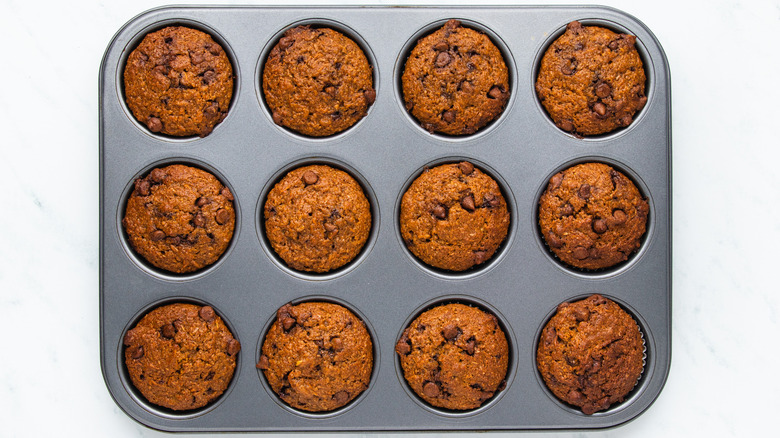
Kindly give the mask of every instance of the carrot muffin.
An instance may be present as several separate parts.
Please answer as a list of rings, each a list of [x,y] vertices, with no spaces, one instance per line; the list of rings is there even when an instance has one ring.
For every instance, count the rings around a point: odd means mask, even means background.
[[[140,44],[129,54],[124,72],[124,89],[126,101],[133,115],[152,132],[176,136],[207,135],[226,117],[233,92],[233,71],[232,66],[223,48],[204,32],[181,26],[171,26],[146,35]]]
[[[189,273],[205,267],[217,261],[227,248],[232,238],[235,224],[234,198],[230,190],[209,172],[189,166],[175,164],[166,167],[153,169],[148,175],[135,181],[134,189],[130,195],[122,222],[130,244],[135,251],[154,266],[175,273]]]
[[[401,198],[400,223],[401,235],[409,250],[417,257],[430,266],[451,271],[463,271],[490,259],[507,236],[510,220],[509,209],[498,185],[493,179],[468,162],[445,164],[424,171],[411,185]]]
[[[454,19],[448,21],[442,28],[419,40],[407,59],[402,76],[402,88],[406,108],[421,124],[427,131],[455,135],[472,134],[496,118],[503,110],[510,96],[508,69],[501,53],[488,36],[471,28],[463,27],[459,21]]]
[[[505,386],[509,356],[508,342],[494,315],[471,306],[453,303],[439,306],[425,312],[415,319],[404,331],[394,348],[400,359],[405,379],[416,394],[431,405],[451,410],[467,410],[477,408]]]
[[[562,401],[581,408],[582,412],[589,415],[618,403],[634,388],[644,369],[644,342],[642,334],[633,318],[614,302],[599,295],[593,295],[577,302],[560,304],[556,313],[543,329],[538,346],[536,358],[538,369],[549,389]]]
[[[293,269],[309,272],[322,273],[344,266],[358,255],[368,239],[372,221],[369,203],[360,185],[346,172],[324,165],[309,165],[292,170],[279,181],[268,194],[264,209],[266,235],[274,251]]]
[[[584,136],[603,134],[631,124],[635,113],[643,108],[647,100],[645,93],[646,76],[642,61],[635,46],[636,37],[632,35],[618,34],[600,26],[584,26],[576,21],[569,23],[564,34],[554,41],[543,56],[536,84],[536,92],[541,102],[557,126],[565,131]]]
[[[277,312],[277,318],[265,336],[260,357],[256,367],[263,372],[272,390],[286,403],[294,408],[312,412],[330,411],[342,407],[354,399],[368,387],[373,367],[373,345],[369,334],[363,322],[347,309],[337,304],[322,302],[306,302],[296,305],[285,304]]]
[[[625,260],[638,249],[645,232],[649,209],[647,200],[643,198],[633,182],[620,172],[605,164],[592,162],[573,166],[553,176],[539,202],[539,224],[542,235],[549,249],[563,262],[577,268],[593,270],[611,267]]]
[[[143,317],[136,326],[124,335],[125,362],[132,383],[150,403],[178,411],[195,409],[206,405],[217,398],[225,391],[233,376],[236,365],[236,356],[241,346],[212,307],[181,303],[175,303],[156,308]]]
[[[306,135],[319,137],[331,135],[345,130],[364,117],[376,98],[373,82],[372,68],[362,50],[353,40],[330,28],[313,28],[309,26],[299,26],[287,31],[271,51],[265,64],[262,79],[262,86],[266,102],[270,109],[274,123]]]

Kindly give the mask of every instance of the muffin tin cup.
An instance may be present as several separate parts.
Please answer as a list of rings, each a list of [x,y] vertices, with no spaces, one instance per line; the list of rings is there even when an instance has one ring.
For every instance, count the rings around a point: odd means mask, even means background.
[[[224,432],[515,431],[607,428],[626,423],[644,412],[660,394],[669,371],[671,352],[671,85],[666,57],[654,36],[640,21],[620,11],[600,6],[434,7],[203,7],[173,6],[146,11],[121,28],[107,47],[99,75],[100,205],[100,331],[102,372],[110,393],[123,412],[147,427],[172,432]],[[255,366],[266,327],[280,306],[314,297],[356,308],[371,331],[377,356],[369,388],[347,407],[326,415],[303,415],[286,408],[267,390]],[[370,52],[377,96],[366,117],[342,133],[323,138],[310,138],[274,125],[262,98],[260,79],[264,57],[284,30],[299,23],[338,24]],[[243,346],[229,390],[214,403],[193,412],[172,414],[146,403],[129,384],[121,353],[123,336],[143,310],[174,299],[208,304],[216,308]],[[533,87],[539,58],[554,37],[573,19],[634,34],[648,75],[648,102],[628,128],[593,138],[577,138],[557,129],[541,107]],[[397,371],[395,342],[407,323],[424,308],[442,300],[466,301],[499,313],[513,352],[506,388],[480,408],[463,414],[435,411],[412,397]],[[601,413],[587,416],[552,399],[534,367],[538,332],[558,303],[594,293],[604,294],[630,310],[644,332],[647,362],[640,382],[625,401]],[[235,70],[234,94],[227,117],[206,137],[171,138],[154,134],[133,119],[123,99],[122,73],[127,55],[146,33],[171,24],[185,24],[209,32],[226,50]],[[405,112],[398,89],[400,70],[412,40],[453,17],[487,32],[505,54],[512,80],[511,99],[498,119],[474,135],[455,137],[428,134]],[[120,222],[133,180],[159,164],[190,163],[213,172],[229,186],[236,200],[236,227],[230,247],[215,264],[191,275],[168,274],[149,268],[128,245]],[[406,187],[426,165],[466,159],[498,179],[512,213],[508,239],[486,265],[463,273],[440,272],[420,264],[405,247],[398,231],[399,202]],[[624,266],[594,273],[564,268],[546,248],[537,228],[538,197],[552,174],[572,164],[586,161],[601,161],[625,171],[651,203],[650,222],[640,249]],[[359,179],[372,205],[372,235],[358,258],[340,271],[318,276],[295,272],[280,264],[265,243],[262,207],[267,192],[283,171],[304,163],[334,164]]]

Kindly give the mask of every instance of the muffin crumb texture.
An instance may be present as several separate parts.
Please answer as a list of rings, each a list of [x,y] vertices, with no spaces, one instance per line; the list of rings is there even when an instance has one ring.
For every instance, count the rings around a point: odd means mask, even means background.
[[[608,268],[626,260],[639,248],[646,229],[649,207],[647,200],[643,198],[633,182],[623,174],[606,164],[592,162],[576,165],[554,175],[550,180],[539,202],[539,224],[542,235],[548,247],[560,260],[573,267],[590,270]]]
[[[139,45],[129,54],[124,73],[124,91],[127,103],[134,116],[152,132],[176,136],[207,135],[226,117],[233,92],[233,72],[231,63],[223,49],[211,36],[198,30],[180,26],[171,26],[146,35]]]
[[[236,365],[236,356],[242,347],[212,307],[181,303],[176,303],[156,308],[143,317],[136,326],[124,335],[124,353],[127,370],[133,384],[150,403],[177,411],[183,411],[203,407],[217,398],[225,391],[233,376]]]
[[[559,128],[578,136],[588,136],[608,133],[631,124],[636,113],[644,107],[647,101],[645,94],[646,73],[641,59],[635,45],[637,37],[626,34],[618,34],[600,26],[585,26],[576,21],[569,23],[564,34],[554,41],[543,56],[536,84],[536,92],[543,106]]]
[[[585,299],[571,303],[563,303],[559,305],[556,313],[543,329],[537,351],[537,367],[549,389],[562,401],[581,408],[582,412],[589,415],[607,409],[614,404],[623,401],[639,380],[644,368],[644,339],[634,319],[614,302],[600,295],[593,295]]]
[[[451,19],[441,28],[419,40],[407,59],[402,76],[402,88],[406,109],[420,122],[422,127],[432,133],[437,132],[450,135],[472,134],[496,118],[503,110],[510,97],[509,76],[508,69],[501,53],[488,36],[476,30],[462,26],[460,21]]]
[[[376,98],[376,92],[373,86],[372,68],[360,46],[347,36],[330,28],[315,28],[308,26],[298,26],[285,32],[268,56],[263,71],[262,86],[266,102],[270,109],[274,123],[306,135],[318,137],[331,135],[344,131],[364,117]]]
[[[368,388],[373,366],[373,344],[364,323],[343,306],[324,302],[307,302],[296,305],[287,304],[277,311],[277,318],[267,333],[262,348],[262,353],[256,366],[263,372],[271,389],[287,404],[294,408],[311,412],[333,411],[347,404]]]
[[[412,390],[422,399],[433,406],[453,410],[467,410],[477,408],[505,387],[509,356],[509,350],[506,337],[494,315],[468,305],[453,303],[436,307],[421,314],[404,331],[396,345],[395,351],[399,355],[405,378]]]

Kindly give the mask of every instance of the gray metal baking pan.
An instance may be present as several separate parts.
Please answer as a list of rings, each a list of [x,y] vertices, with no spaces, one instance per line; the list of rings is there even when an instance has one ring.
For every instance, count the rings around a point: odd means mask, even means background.
[[[108,46],[99,73],[100,212],[100,317],[101,363],[105,382],[116,403],[132,418],[151,428],[172,432],[233,431],[510,431],[608,428],[624,424],[646,411],[663,389],[671,361],[671,188],[671,96],[669,68],[662,47],[647,27],[626,12],[599,6],[434,7],[171,7],[143,12],[120,29]],[[322,414],[305,413],[288,407],[275,396],[255,366],[265,331],[283,303],[319,299],[345,304],[366,322],[375,343],[375,363],[370,386],[360,397],[338,411]],[[259,80],[264,58],[285,30],[299,24],[330,26],[352,37],[363,47],[373,67],[377,99],[365,118],[344,133],[316,140],[276,127],[264,103]],[[647,72],[647,103],[628,128],[593,138],[577,138],[556,129],[536,98],[533,82],[542,52],[572,19],[635,35]],[[173,24],[183,24],[206,31],[223,45],[233,64],[237,80],[228,117],[205,138],[171,138],[154,134],[134,120],[124,102],[121,76],[127,55],[146,33]],[[210,406],[180,414],[151,405],[131,385],[123,363],[123,335],[146,311],[160,304],[180,300],[209,304],[219,312],[241,343],[236,373],[227,391]],[[639,323],[646,341],[646,365],[640,381],[625,401],[590,417],[558,401],[545,387],[535,367],[535,347],[541,329],[558,304],[594,293],[601,293],[622,305]],[[167,162],[190,164],[213,172],[234,192],[237,215],[236,233],[228,250],[215,265],[190,275],[165,274],[149,266],[131,250],[120,226],[124,207],[134,179]],[[399,88],[399,74],[411,44],[452,17],[489,35],[504,53],[511,74],[511,98],[501,117],[472,136],[451,137],[426,133],[405,111]],[[493,312],[506,330],[512,351],[506,388],[477,410],[462,412],[445,411],[426,405],[406,386],[393,348],[402,330],[415,315],[434,304],[449,301],[472,303]],[[497,178],[510,205],[512,218],[509,237],[495,257],[477,269],[457,274],[429,269],[407,251],[399,235],[398,206],[407,184],[428,165],[465,159]],[[349,171],[365,187],[375,217],[369,241],[360,256],[346,267],[324,275],[302,274],[288,268],[275,256],[263,237],[261,213],[265,194],[284,170],[309,162],[328,163]],[[609,163],[630,176],[650,202],[649,226],[640,250],[624,264],[604,272],[580,272],[563,266],[547,251],[536,225],[536,203],[549,178],[560,169],[585,160]]]

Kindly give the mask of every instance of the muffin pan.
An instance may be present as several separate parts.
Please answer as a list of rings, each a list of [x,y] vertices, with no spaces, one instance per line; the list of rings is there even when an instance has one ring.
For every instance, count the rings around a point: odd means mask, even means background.
[[[158,430],[191,432],[212,431],[503,431],[606,428],[622,424],[643,413],[660,394],[669,370],[671,349],[671,108],[670,74],[664,52],[651,32],[637,18],[606,7],[175,7],[150,10],[131,20],[112,38],[100,68],[100,322],[102,371],[109,390],[118,405],[133,419]],[[277,398],[256,366],[265,332],[283,303],[322,300],[340,303],[364,319],[374,342],[375,364],[369,388],[347,406],[329,413],[306,413],[288,407]],[[332,27],[353,38],[364,50],[373,68],[377,98],[366,117],[344,132],[324,138],[308,138],[275,125],[263,100],[260,78],[265,57],[285,30],[300,24]],[[572,19],[634,35],[647,73],[647,103],[627,128],[596,137],[576,138],[558,129],[543,110],[533,87],[542,52]],[[206,31],[227,51],[235,72],[234,96],[227,117],[206,137],[171,138],[153,133],[133,118],[123,98],[122,74],[128,54],[147,33],[175,23]],[[557,400],[543,383],[535,365],[535,350],[541,330],[559,303],[581,298],[597,292],[619,303],[637,320],[646,341],[646,364],[641,380],[624,402],[589,416]],[[204,408],[176,413],[150,404],[131,385],[123,360],[123,336],[150,308],[177,301],[212,305],[242,345],[235,375],[225,394]],[[154,269],[131,249],[120,223],[134,180],[156,167],[176,162],[209,170],[230,188],[235,197],[236,229],[228,250],[215,264],[193,274],[179,275]],[[406,112],[401,98],[400,77],[406,55],[418,37],[442,26],[450,17],[488,34],[502,51],[510,71],[511,97],[502,115],[473,135],[455,137],[428,133]],[[405,326],[419,313],[441,302],[464,302],[495,313],[507,335],[511,352],[506,388],[476,410],[456,412],[434,408],[416,397],[404,381],[394,347]],[[497,180],[509,205],[512,220],[508,237],[491,261],[460,274],[433,269],[414,258],[400,238],[398,219],[401,196],[413,179],[428,166],[464,160],[470,161]],[[639,251],[617,267],[595,272],[577,271],[562,264],[548,251],[536,225],[537,202],[550,177],[567,166],[586,161],[606,162],[633,179],[650,204],[648,228]],[[301,273],[286,267],[269,246],[263,230],[262,209],[266,194],[284,171],[308,163],[325,163],[345,170],[361,183],[371,204],[373,223],[368,242],[357,258],[343,268],[324,274]]]

